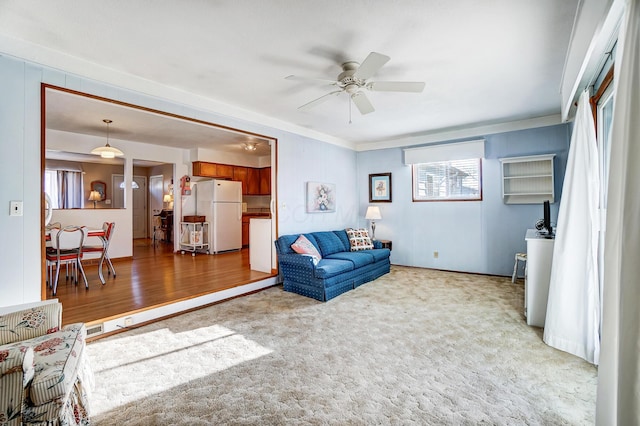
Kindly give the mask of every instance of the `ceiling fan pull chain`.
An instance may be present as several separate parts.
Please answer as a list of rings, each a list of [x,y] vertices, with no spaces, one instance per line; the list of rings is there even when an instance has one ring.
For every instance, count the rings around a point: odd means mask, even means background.
[[[346,99],[348,99],[349,109],[349,124],[352,124],[352,105],[351,98],[350,96]]]

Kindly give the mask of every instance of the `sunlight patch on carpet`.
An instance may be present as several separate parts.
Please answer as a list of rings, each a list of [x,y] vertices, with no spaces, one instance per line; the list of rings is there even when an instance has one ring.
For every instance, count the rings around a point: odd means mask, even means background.
[[[95,342],[87,346],[92,369],[95,375],[95,387],[92,404],[92,415],[97,415],[177,386],[196,380],[268,354],[272,351],[219,324],[195,329],[175,332],[167,328],[158,329],[126,336],[116,336]],[[111,393],[101,386],[102,383],[110,383]],[[112,389],[118,389],[118,393],[113,393]],[[103,347],[110,348],[106,352]]]

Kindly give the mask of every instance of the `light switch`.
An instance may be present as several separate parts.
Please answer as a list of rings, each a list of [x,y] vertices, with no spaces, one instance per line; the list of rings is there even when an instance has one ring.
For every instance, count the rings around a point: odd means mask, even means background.
[[[10,216],[22,216],[23,214],[23,202],[21,201],[11,201],[10,204]]]

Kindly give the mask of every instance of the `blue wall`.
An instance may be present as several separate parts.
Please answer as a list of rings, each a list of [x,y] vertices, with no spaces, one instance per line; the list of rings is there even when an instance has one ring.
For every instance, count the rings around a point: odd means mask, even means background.
[[[278,199],[278,233],[283,234],[321,230],[340,229],[358,224],[367,225],[364,216],[368,202],[368,173],[393,172],[393,203],[381,204],[383,219],[378,222],[377,237],[394,240],[392,261],[397,264],[506,275],[510,275],[515,251],[524,251],[524,232],[541,216],[542,206],[504,205],[500,195],[500,168],[498,158],[555,152],[556,189],[558,202],[569,142],[569,125],[564,125],[486,136],[486,158],[483,164],[483,202],[411,203],[411,168],[403,164],[403,153],[401,148],[357,153],[348,149],[291,133],[284,130],[204,110],[185,103],[172,102],[160,97],[125,89],[18,59],[0,55],[0,138],[4,146],[11,147],[9,154],[0,157],[0,204],[7,206],[11,200],[24,200],[24,217],[0,216],[0,231],[7,242],[3,245],[0,263],[5,278],[0,282],[0,306],[40,301],[41,282],[40,259],[41,242],[40,203],[41,198],[40,153],[40,86],[41,82],[270,136],[278,139],[277,178],[276,187]],[[337,212],[309,214],[305,211],[306,184],[309,180],[336,184]],[[189,155],[187,151],[174,161],[180,170],[185,170]],[[553,218],[557,217],[557,202],[552,209]],[[440,258],[434,260],[432,253],[437,250]],[[198,105],[199,100],[194,94],[193,105]]]
[[[358,197],[355,166],[357,159],[356,151],[335,146],[315,140],[298,137],[298,139],[288,138],[279,144],[278,155],[278,231],[280,235],[317,231],[341,229],[355,226],[357,219]],[[306,183],[310,181],[336,184],[336,211],[331,213],[306,213]]]
[[[374,151],[360,152],[357,157],[360,226],[368,226],[364,216],[368,203],[368,174],[392,172],[392,203],[376,203],[381,209],[383,219],[376,223],[376,238],[393,240],[392,263],[411,266],[511,276],[514,260],[514,253],[525,251],[525,230],[533,227],[537,219],[542,218],[542,204],[526,205],[504,204],[501,195],[501,175],[499,158],[552,153],[556,154],[554,162],[556,202],[552,206],[552,221],[556,220],[570,140],[570,126],[565,124],[555,126],[474,137],[485,139],[485,158],[483,162],[483,200],[475,202],[412,202],[412,177],[411,166],[404,165],[402,148],[397,148]],[[433,251],[438,251],[438,258],[434,258]]]

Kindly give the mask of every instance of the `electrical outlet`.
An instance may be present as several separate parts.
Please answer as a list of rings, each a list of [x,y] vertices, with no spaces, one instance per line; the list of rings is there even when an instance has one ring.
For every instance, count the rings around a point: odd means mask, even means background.
[[[124,320],[124,324],[127,328],[128,327],[133,325],[133,318],[131,317],[126,317]]]
[[[434,251],[433,254],[433,258],[437,259],[439,257],[439,253],[438,251]]]
[[[10,216],[22,216],[23,214],[23,202],[21,201],[11,201],[10,204]]]

